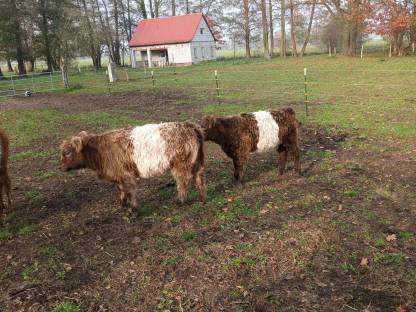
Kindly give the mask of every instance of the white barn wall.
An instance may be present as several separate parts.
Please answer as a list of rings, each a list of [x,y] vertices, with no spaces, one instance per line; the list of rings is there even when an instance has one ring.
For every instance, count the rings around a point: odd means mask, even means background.
[[[204,18],[202,18],[195,32],[191,45],[192,63],[200,63],[201,61],[205,61],[215,59],[215,41],[213,36]],[[200,33],[201,27],[203,30],[203,34]]]
[[[189,64],[192,62],[191,49],[191,44],[189,43],[181,43],[183,44],[178,44],[168,45],[168,51],[169,61],[174,63],[177,64]]]

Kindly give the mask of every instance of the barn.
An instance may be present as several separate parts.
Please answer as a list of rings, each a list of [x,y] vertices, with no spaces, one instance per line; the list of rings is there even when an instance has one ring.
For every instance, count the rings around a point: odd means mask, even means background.
[[[143,66],[150,67],[162,67],[168,65],[183,65],[196,64],[205,61],[215,59],[215,38],[206,17],[201,13],[196,13],[182,16],[175,16],[141,20],[138,25],[129,43],[129,46],[132,52],[132,66],[136,68],[137,64],[136,58],[138,53]]]

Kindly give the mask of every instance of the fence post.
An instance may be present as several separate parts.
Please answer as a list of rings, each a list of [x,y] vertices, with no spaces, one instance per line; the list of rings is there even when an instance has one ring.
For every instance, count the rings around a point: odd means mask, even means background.
[[[108,70],[106,70],[106,74],[107,86],[109,95],[111,95],[111,85],[110,80],[108,74]]]
[[[54,89],[53,78],[52,76],[53,72],[51,72],[49,73],[50,79],[51,90],[53,90]]]
[[[218,74],[216,69],[214,72],[216,84],[217,98],[218,106],[220,103],[220,94],[219,87]]]
[[[363,57],[363,43],[361,46],[361,60]]]
[[[66,70],[62,67],[61,71],[63,83],[63,85],[65,89],[69,87],[68,75]]]
[[[11,77],[12,86],[13,90],[13,94],[16,95],[15,84],[14,85],[13,75],[9,76]]]
[[[128,71],[129,70],[125,69],[125,74],[127,83],[129,80],[129,76]]]
[[[151,72],[152,86],[154,89],[155,87],[154,72],[153,70],[152,70]]]
[[[304,94],[305,100],[304,98],[305,104],[305,108],[306,116],[310,115],[309,114],[308,103],[309,103],[308,96],[307,79],[307,69],[305,66],[304,71]]]
[[[35,92],[34,75],[34,73],[32,73],[31,78],[32,92]]]
[[[393,57],[392,56],[392,45],[390,42],[389,53],[389,58]]]

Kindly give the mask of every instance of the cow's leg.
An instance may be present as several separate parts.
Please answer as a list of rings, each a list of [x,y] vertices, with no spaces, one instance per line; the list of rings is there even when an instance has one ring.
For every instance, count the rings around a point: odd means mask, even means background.
[[[122,178],[122,180],[118,185],[119,191],[120,189],[120,198],[123,206],[127,206],[129,204],[134,208],[138,208],[138,202],[136,192],[136,181],[134,176],[126,176]]]
[[[286,166],[287,158],[287,150],[285,146],[281,144],[281,145],[278,146],[278,150],[277,148],[279,158],[278,163],[279,174],[282,175],[284,172]]]
[[[3,200],[3,190],[4,186],[1,180],[0,183],[0,225],[4,224],[3,223],[4,215],[5,208]]]
[[[233,159],[234,167],[234,179],[236,183],[241,184],[243,183],[243,180],[247,166],[248,158],[248,156],[244,155],[237,158]]]
[[[176,200],[180,203],[183,204],[185,201],[186,197],[187,189],[193,177],[192,170],[192,166],[190,166],[186,164],[181,164],[172,168],[172,174],[176,182],[177,188],[177,196]]]
[[[195,185],[198,191],[200,198],[201,201],[205,203],[206,199],[205,186],[205,169],[203,164],[198,163],[195,175]]]
[[[297,174],[300,175],[301,175],[301,170],[300,155],[300,151],[298,145],[299,144],[293,143],[291,147],[291,152],[293,156],[294,165],[294,169]]]
[[[10,210],[12,208],[11,197],[11,185],[10,178],[7,176],[6,178],[5,191],[7,197],[7,201],[8,207],[6,207]]]

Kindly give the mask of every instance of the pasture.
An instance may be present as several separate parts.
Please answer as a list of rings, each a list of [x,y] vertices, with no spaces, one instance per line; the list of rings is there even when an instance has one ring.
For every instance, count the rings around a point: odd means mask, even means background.
[[[8,211],[5,224],[0,230],[0,311],[374,311],[416,310],[416,93],[416,58],[355,58],[310,56],[302,59],[244,60],[223,60],[185,68],[154,69],[154,78],[142,69],[126,71],[119,70],[120,83],[108,85],[104,72],[94,73],[84,72],[70,75],[71,88],[28,97],[0,99],[0,125],[8,131],[11,139],[10,171],[13,187],[14,210]],[[295,176],[291,168],[282,176],[278,176],[276,152],[251,156],[244,187],[235,186],[232,180],[232,163],[216,145],[207,142],[205,149],[206,162],[207,204],[199,203],[195,189],[190,191],[185,206],[174,204],[175,187],[170,176],[138,181],[140,207],[132,217],[119,205],[116,187],[98,181],[90,171],[65,173],[59,171],[58,145],[67,136],[85,130],[98,133],[113,128],[163,121],[196,120],[207,114],[223,115],[288,106],[294,107],[301,124],[302,177]],[[305,115],[303,67],[307,68],[309,115]],[[218,71],[219,93],[215,81],[214,70]]]

